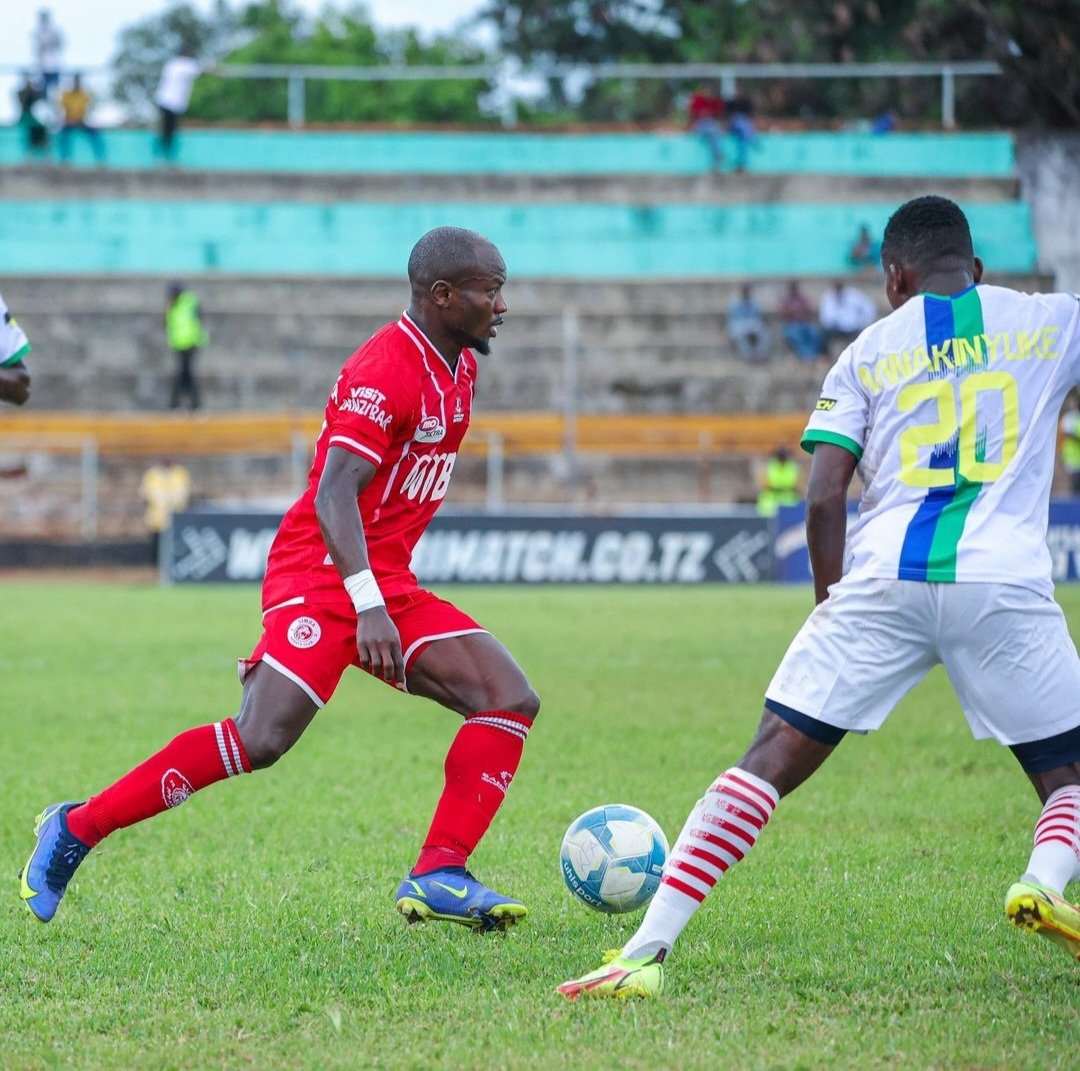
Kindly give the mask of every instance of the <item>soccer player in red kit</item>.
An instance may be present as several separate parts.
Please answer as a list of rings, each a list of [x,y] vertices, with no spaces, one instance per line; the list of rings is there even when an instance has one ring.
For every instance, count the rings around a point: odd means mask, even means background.
[[[539,706],[539,699],[508,650],[462,610],[420,588],[410,568],[412,550],[446,494],[471,413],[477,367],[473,350],[486,355],[504,313],[505,263],[496,247],[477,233],[443,226],[425,234],[411,251],[408,268],[412,299],[408,311],[375,334],[344,365],[328,401],[306,491],[286,514],[271,548],[262,593],[263,635],[249,658],[240,661],[243,696],[238,716],[187,731],[88,801],[52,804],[37,818],[37,845],[21,875],[21,896],[39,921],[52,919],[73,873],[90,849],[111,833],[169,809],[213,782],[271,766],[297,741],[351,663],[411,694],[430,698],[464,717],[446,757],[444,789],[416,863],[397,890],[396,907],[411,921],[440,919],[483,930],[505,927],[526,915],[526,906],[483,885],[467,870],[467,861],[505,797]]]

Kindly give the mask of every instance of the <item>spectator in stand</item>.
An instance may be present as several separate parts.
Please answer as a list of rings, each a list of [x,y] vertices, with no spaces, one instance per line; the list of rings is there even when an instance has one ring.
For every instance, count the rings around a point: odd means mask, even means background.
[[[771,342],[762,310],[753,297],[750,284],[743,284],[740,288],[740,293],[730,301],[727,312],[729,336],[735,344],[741,358],[748,362],[760,362],[770,358]]]
[[[198,350],[208,342],[209,336],[201,322],[198,298],[181,283],[175,282],[169,285],[167,306],[165,316],[167,340],[177,359],[177,367],[170,398],[170,408],[179,409],[182,395],[188,395],[190,410],[197,410],[200,405],[200,393],[194,374],[194,365]]]
[[[16,95],[19,111],[17,124],[23,134],[25,149],[28,156],[38,158],[47,153],[49,146],[49,133],[44,112],[48,112],[43,91],[29,73],[25,73]]]
[[[140,495],[146,502],[145,522],[151,534],[151,547],[154,564],[160,561],[160,546],[162,533],[168,529],[173,514],[186,509],[191,500],[191,478],[189,470],[183,465],[170,458],[166,458],[147,469],[143,476],[140,487]]]
[[[63,52],[63,37],[54,23],[49,10],[43,8],[38,11],[38,20],[32,35],[33,51],[37,65],[39,79],[43,93],[46,99],[50,97],[53,91],[59,84],[62,50]]]
[[[880,246],[874,239],[867,224],[861,223],[858,234],[848,251],[848,260],[852,267],[861,271],[874,270],[878,268],[880,259]]]
[[[59,154],[61,161],[69,161],[71,153],[71,139],[74,132],[79,131],[85,134],[90,143],[95,159],[99,163],[103,161],[105,152],[102,136],[96,128],[89,125],[86,118],[91,104],[90,94],[82,87],[80,74],[74,73],[71,86],[63,91],[60,99],[63,122],[58,139]]]
[[[797,280],[791,280],[785,293],[781,299],[778,311],[783,336],[797,358],[801,360],[815,360],[824,355],[822,332],[815,321],[815,313],[809,300],[803,292]]]
[[[183,47],[179,53],[164,64],[154,99],[159,109],[160,123],[159,148],[165,159],[171,161],[176,157],[176,138],[180,117],[187,111],[194,83],[199,74],[203,72],[203,67],[193,56],[191,48]]]
[[[897,129],[898,121],[895,113],[891,110],[887,109],[875,118],[871,123],[870,130],[872,134],[879,135],[889,134]]]
[[[876,317],[876,310],[873,302],[866,294],[843,279],[839,279],[822,297],[819,306],[819,324],[822,329],[826,356],[835,356],[856,338]]]
[[[779,446],[768,460],[760,479],[760,488],[756,504],[758,515],[769,518],[774,517],[781,506],[794,505],[801,501],[802,495],[799,487],[801,479],[801,469],[785,446]]]
[[[722,124],[725,108],[723,99],[708,84],[702,83],[690,97],[688,105],[688,129],[695,134],[704,142],[709,154],[711,170],[718,173],[723,159],[722,139],[723,135]]]
[[[737,173],[746,170],[750,148],[756,144],[757,132],[752,116],[752,102],[746,97],[734,97],[727,103],[728,127],[734,141],[735,151],[734,168]]]
[[[1080,497],[1080,402],[1075,391],[1069,395],[1060,420],[1061,442],[1061,460],[1068,477],[1070,495]]]

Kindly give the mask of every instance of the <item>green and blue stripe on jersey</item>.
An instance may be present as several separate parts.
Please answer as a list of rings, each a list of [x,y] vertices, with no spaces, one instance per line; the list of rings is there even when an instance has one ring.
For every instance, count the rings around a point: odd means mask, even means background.
[[[954,470],[953,484],[930,488],[908,525],[902,546],[897,574],[899,579],[934,582],[955,582],[958,548],[968,514],[981,490],[983,483],[968,481],[958,472],[958,434],[937,446],[929,459],[929,468]],[[973,342],[984,333],[982,306],[976,287],[972,286],[958,295],[947,297],[923,294],[925,331],[928,351],[954,338]],[[930,380],[951,375],[955,372],[943,364],[939,369],[927,372]],[[981,435],[977,458],[982,461],[985,456],[985,437]]]

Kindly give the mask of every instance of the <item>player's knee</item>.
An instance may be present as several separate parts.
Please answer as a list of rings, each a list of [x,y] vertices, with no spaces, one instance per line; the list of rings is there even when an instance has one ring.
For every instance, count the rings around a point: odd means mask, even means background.
[[[279,728],[273,727],[262,727],[251,733],[250,737],[242,735],[245,750],[249,761],[253,770],[265,769],[275,764],[292,746],[296,739],[293,735]]]
[[[540,697],[530,686],[526,685],[524,693],[508,702],[500,704],[498,708],[522,715],[531,719],[535,719],[539,712],[541,704]]]

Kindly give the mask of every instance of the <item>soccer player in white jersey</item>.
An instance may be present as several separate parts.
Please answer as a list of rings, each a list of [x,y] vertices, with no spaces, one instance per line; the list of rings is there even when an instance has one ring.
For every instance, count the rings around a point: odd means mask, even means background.
[[[31,346],[25,333],[10,313],[1,295],[0,298],[0,400],[22,406],[30,397],[30,374],[23,359],[31,352]]]
[[[813,455],[807,498],[807,534],[817,606],[791,644],[767,689],[762,721],[747,753],[712,784],[686,820],[642,924],[618,956],[597,970],[557,987],[565,997],[655,995],[663,989],[663,963],[675,941],[722,874],[750,851],[779,801],[814,773],[848,732],[877,729],[898,702],[936,663],[944,664],[975,738],[993,737],[1013,751],[1043,803],[1026,872],[1006,892],[1005,913],[1016,926],[1042,934],[1080,960],[1080,911],[1062,897],[1067,884],[1080,876],[1080,661],[1052,592],[1050,556],[1045,542],[1058,416],[1068,391],[1080,382],[1080,300],[1069,294],[1029,295],[980,283],[983,267],[973,253],[967,219],[953,202],[933,195],[905,203],[886,224],[881,256],[891,314],[864,330],[830,369],[802,442]],[[846,494],[857,467],[863,484],[858,518],[846,533]]]

